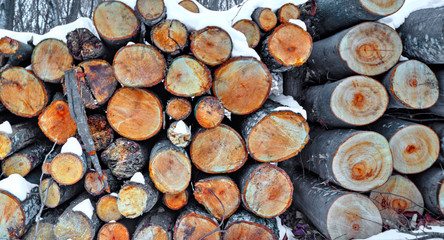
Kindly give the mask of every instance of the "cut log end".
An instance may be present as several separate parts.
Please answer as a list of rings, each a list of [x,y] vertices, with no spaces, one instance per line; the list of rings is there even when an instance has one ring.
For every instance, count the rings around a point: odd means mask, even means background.
[[[62,100],[56,100],[49,105],[40,115],[38,121],[39,126],[42,131],[50,140],[59,144],[64,144],[69,137],[73,137],[77,130],[77,126],[74,119],[72,119],[70,113],[68,104]]]
[[[199,13],[199,9],[198,7],[193,1],[189,0],[184,0],[180,2],[179,1],[179,5],[180,5],[189,11],[195,13]]]
[[[177,20],[166,20],[161,22],[152,29],[151,36],[152,42],[162,51],[171,54],[177,54],[186,46],[188,37],[188,32],[186,26],[182,23]]]
[[[208,96],[198,100],[200,101],[196,104],[194,113],[199,125],[205,128],[213,128],[219,125],[222,121],[225,115],[225,111],[223,106],[221,102],[216,97]]]
[[[92,59],[96,59],[105,57],[107,53],[106,52],[107,50],[103,44],[89,29],[85,28],[77,28],[66,35],[68,49],[75,60],[82,61]]]
[[[106,118],[106,116],[102,115],[94,114],[96,115],[90,115],[87,120],[89,128],[96,151],[99,151],[104,149],[108,146],[110,145],[114,138],[114,132],[112,128],[110,126]]]
[[[270,229],[260,224],[255,223],[251,222],[242,221],[236,222],[228,226],[225,230],[224,236],[224,240],[245,240],[249,239],[262,240],[275,240],[277,239],[273,233]]]
[[[213,26],[210,26],[198,31],[193,32],[191,36],[191,50],[196,58],[208,65],[213,66],[218,65],[224,62],[230,58],[233,46],[233,44],[230,35],[226,31],[221,28]]]
[[[391,0],[387,1],[383,0],[360,0],[360,2],[364,8],[365,8],[370,12],[377,15],[383,16],[387,16],[392,14],[398,11],[404,3],[404,0]]]
[[[36,236],[36,224],[35,224],[30,228],[26,234],[23,239],[26,240],[41,240],[56,239],[56,238],[53,232],[54,226],[54,224],[49,222],[40,222],[39,224],[39,228]]]
[[[0,224],[0,238],[9,239],[9,238],[18,239],[23,235],[25,228],[25,214],[22,209],[20,203],[14,196],[7,192],[0,190],[0,222],[3,224]]]
[[[117,203],[118,209],[123,216],[127,218],[135,218],[143,214],[145,210],[149,197],[150,197],[148,192],[142,184],[134,183],[124,187],[119,191]]]
[[[385,137],[375,132],[366,131],[368,132],[360,132],[353,135],[341,144],[337,150],[332,160],[332,169],[334,177],[339,184],[345,188],[354,191],[368,191],[380,186],[386,182],[392,173],[393,167],[393,161],[389,145]]]
[[[3,174],[5,174],[5,176],[9,176],[12,174],[20,174],[21,176],[25,176],[31,171],[32,163],[30,159],[25,155],[21,154],[15,154],[3,160],[1,164]]]
[[[60,189],[57,183],[53,181],[52,180],[52,183],[50,178],[48,178],[41,181],[39,188],[40,199],[44,200],[46,195],[46,197],[45,206],[49,208],[54,208],[58,206],[60,202],[61,196]],[[50,183],[51,182],[51,186],[48,186]]]
[[[183,98],[174,98],[170,100],[169,100],[166,107],[166,112],[172,119],[177,120],[182,120],[186,118],[191,114],[192,108],[191,103],[187,100]]]
[[[277,21],[277,17],[273,11],[269,8],[258,8],[253,12],[252,17],[257,24],[261,29],[262,30],[266,32],[271,30],[276,27]]]
[[[117,222],[112,222],[114,223],[108,223],[102,226],[98,233],[97,240],[128,240],[130,239],[130,235],[127,228],[122,224]]]
[[[185,215],[178,219],[174,228],[174,239],[180,240],[191,239],[200,239],[200,238],[216,229],[219,230],[219,228],[216,222],[202,215],[194,213],[190,213]],[[216,231],[204,239],[209,240],[217,240],[221,239],[221,235],[220,231]]]
[[[154,225],[145,228],[137,234],[134,238],[134,240],[148,240],[146,239],[153,240],[168,240],[170,239],[168,234],[166,230],[159,226]]]
[[[84,161],[78,156],[74,154],[70,153],[61,153],[54,158],[51,163],[51,169],[50,171],[52,176],[56,182],[62,185],[71,185],[79,181],[83,178],[84,174],[86,171],[86,165]]]
[[[234,30],[235,29],[243,33],[247,39],[247,42],[250,48],[254,48],[259,44],[261,36],[260,30],[256,23],[250,20],[246,19],[243,19],[238,21],[233,25]]]
[[[10,137],[6,133],[2,132],[0,132],[0,159],[2,160],[9,155],[10,151],[11,153],[13,143]]]
[[[122,216],[118,209],[117,200],[119,199],[115,196],[109,195],[105,195],[98,200],[96,208],[97,214],[97,215],[101,220],[105,222],[116,221],[122,218]]]
[[[56,237],[56,239],[92,239],[95,233],[94,228],[91,224],[90,220],[83,212],[75,211],[69,211],[63,214],[59,217],[58,221],[54,227],[54,234]]]
[[[188,193],[186,190],[179,193],[174,194],[170,194],[168,193],[164,194],[163,202],[169,209],[174,210],[178,210],[185,206],[188,202]]]
[[[92,171],[85,174],[84,182],[84,186],[86,190],[89,194],[93,196],[97,196],[103,193],[108,186],[106,180],[101,178],[98,173],[99,172],[93,171]]]
[[[149,26],[151,26],[155,24],[161,20],[165,14],[166,10],[163,0],[138,0],[136,4],[136,13],[140,14],[140,16],[143,22]]]
[[[290,21],[290,19],[298,19],[300,14],[299,10],[297,6],[291,3],[287,3],[280,8],[278,12],[278,16],[279,22],[284,23],[286,23]]]
[[[191,131],[190,127],[186,126],[186,124],[182,123],[179,125],[180,121],[176,121],[171,124],[167,131],[167,136],[168,138],[175,146],[179,147],[184,148],[188,146],[191,140]],[[184,128],[182,129],[179,128]]]
[[[16,40],[5,36],[0,39],[0,54],[10,55],[16,53],[18,50],[20,46],[20,42],[19,42]]]

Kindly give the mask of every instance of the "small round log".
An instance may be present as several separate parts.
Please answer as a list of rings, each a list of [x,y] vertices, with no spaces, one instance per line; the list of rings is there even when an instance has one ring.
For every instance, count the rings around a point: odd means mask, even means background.
[[[128,88],[127,87],[118,89],[116,92],[108,103],[107,112],[107,119],[113,129],[122,136],[134,140],[145,140],[155,135],[162,128],[163,118],[162,107],[159,99],[154,94],[149,91],[144,89]]]
[[[226,31],[221,28],[214,26],[209,26],[197,31],[194,31],[190,37],[191,41],[191,50],[194,56],[199,60],[206,64],[211,66],[215,66],[221,64],[230,58],[233,46],[233,44],[230,35]]]
[[[215,97],[211,96],[207,96],[199,99],[195,106],[194,111],[195,118],[196,118],[199,125],[205,128],[212,128],[216,127],[221,123],[225,116],[225,110],[221,102]]]
[[[246,240],[250,239],[261,240],[279,240],[279,234],[276,220],[272,218],[268,219],[260,218],[246,211],[241,211],[236,213],[229,218],[225,226],[225,232],[223,238],[225,240]]]
[[[77,126],[75,120],[71,117],[69,109],[68,103],[63,100],[55,100],[43,110],[38,119],[38,124],[42,132],[53,142],[58,144],[62,144],[66,143],[67,139],[74,136],[77,130]]]
[[[228,126],[223,124],[211,129],[204,129],[195,134],[190,147],[190,154],[193,164],[200,170],[207,173],[227,173],[236,171],[243,166],[247,159],[248,155],[245,144],[242,138],[235,130]]]
[[[168,116],[175,120],[182,120],[188,117],[192,111],[192,107],[190,102],[187,99],[183,98],[171,98],[167,103],[166,109],[165,110]]]
[[[162,55],[155,47],[142,44],[133,44],[122,48],[117,52],[114,58],[113,65],[114,72],[117,79],[122,85],[129,87],[150,87],[157,84],[164,78],[165,72],[165,61]]]
[[[65,71],[69,70],[72,66],[73,62],[73,58],[69,51],[67,45],[63,42],[59,40],[50,38],[42,41],[34,48],[31,59],[32,67],[34,73],[42,80],[46,82],[53,83],[60,83]]]
[[[168,19],[161,22],[154,27],[151,31],[151,40],[157,48],[158,48],[162,51],[172,55],[175,55],[181,52],[187,44],[188,36],[188,30],[184,24],[177,20],[172,20]]]
[[[174,95],[178,96],[189,97],[199,96],[203,94],[211,88],[212,81],[211,72],[204,64],[190,56],[183,55],[185,56],[180,56],[174,59],[169,67],[167,75],[165,79],[165,89]]]
[[[198,13],[200,12],[198,6],[191,0],[184,0],[180,2],[179,1],[179,5],[183,7],[189,11],[194,13]]]
[[[288,175],[280,168],[271,164],[252,164],[244,169],[240,174],[239,189],[240,187],[242,201],[245,208],[261,218],[273,218],[283,213],[290,205],[292,201],[293,189],[293,185]]]
[[[208,214],[198,207],[194,206],[189,206],[178,217],[174,227],[174,232],[173,239],[179,240],[194,239],[199,239],[205,236],[206,240],[221,240],[221,234],[220,229],[215,218]],[[211,234],[207,236],[210,232]]]
[[[188,146],[191,140],[191,127],[187,126],[183,121],[177,121],[172,123],[171,123],[170,127],[167,130],[167,138],[176,146],[182,148],[184,148]]]
[[[50,167],[51,176],[53,177],[56,182],[62,185],[71,185],[76,183],[82,179],[86,172],[87,168],[87,164],[85,158],[72,153],[61,153],[55,157],[52,161]]]
[[[137,0],[137,2],[135,8],[135,12],[137,17],[145,24],[149,27],[153,26],[159,22],[166,17],[166,11],[167,11],[163,0]]]
[[[165,206],[172,210],[178,210],[185,206],[188,202],[188,191],[186,190],[183,191],[175,194],[165,193],[163,197],[163,202]]]
[[[67,42],[67,46],[71,54],[75,60],[79,61],[83,61],[95,59],[107,59],[109,56],[108,50],[100,40],[100,39],[95,36],[89,29],[85,28],[77,28],[66,35]]]
[[[83,191],[83,181],[80,181],[72,185],[61,185],[56,182],[50,178],[47,178],[42,180],[39,186],[39,192],[42,203],[46,197],[46,201],[44,203],[46,207],[51,208],[55,208],[59,206],[69,200]]]
[[[214,77],[213,92],[216,97],[221,101],[225,108],[235,114],[242,115],[248,114],[260,108],[268,97],[271,87],[272,80],[271,75],[266,65],[254,58],[250,57],[237,57],[226,62],[215,71]]]
[[[125,45],[131,40],[137,37],[140,29],[140,23],[136,16],[134,12],[130,7],[123,3],[119,1],[112,1],[110,2],[103,2],[97,5],[93,15],[93,21],[98,33],[107,46],[115,50],[116,50]]]
[[[112,170],[107,169],[102,171],[102,177],[99,176],[98,172],[92,170],[88,171],[85,175],[84,182],[84,188],[90,195],[95,196],[101,196],[101,195],[119,190],[121,184],[120,183],[114,176],[111,171]]]
[[[306,90],[305,102],[304,106],[309,113],[307,118],[313,122],[318,122],[323,125],[334,127],[350,127],[367,125],[379,119],[385,112],[389,103],[389,97],[386,90],[382,84],[374,79],[364,76],[352,76],[339,81],[318,86],[311,87]]]
[[[93,139],[96,151],[100,151],[103,150],[110,145],[114,138],[114,132],[112,128],[110,126],[107,120],[105,115],[95,114],[88,116],[87,120],[92,139]]]
[[[439,96],[437,101],[433,106],[426,110],[434,114],[439,116],[444,117],[444,69],[440,69],[435,71],[435,74],[438,80],[439,92]]]
[[[291,3],[286,3],[288,4],[285,4],[279,9],[277,13],[277,17],[280,23],[286,23],[290,21],[290,19],[298,19],[300,15],[300,14],[299,10],[297,6]]]
[[[130,235],[127,228],[122,224],[117,222],[113,222],[111,223],[107,223],[103,225],[100,229],[98,233],[97,240],[130,240]]]
[[[0,72],[5,69],[10,67],[17,66],[25,66],[29,65],[33,49],[31,45],[16,40],[6,36],[0,39],[0,59],[2,59],[0,62]]]
[[[441,167],[434,166],[421,173],[411,176],[412,180],[418,188],[424,198],[425,208],[438,216],[444,215],[444,173]]]
[[[25,123],[21,123],[10,126],[12,127],[12,133],[0,132],[0,160],[2,160],[23,148],[33,143],[37,138],[41,136],[41,130],[37,127],[35,123],[31,122],[27,122]]]
[[[135,231],[132,240],[141,240],[152,239],[165,240],[172,239],[174,224],[176,217],[174,213],[170,211],[166,210],[162,208],[158,208],[151,212],[140,221]]]
[[[29,228],[27,232],[23,237],[24,240],[43,240],[56,239],[55,235],[53,230],[59,216],[64,210],[63,206],[57,209],[52,209],[43,213],[39,221],[38,228],[37,230],[37,224],[35,223]]]
[[[118,197],[119,196],[115,195],[111,194],[112,195],[105,195],[100,198],[97,203],[96,207],[97,215],[99,219],[105,222],[117,221],[123,217],[121,213],[119,212],[117,203]]]
[[[259,27],[262,31],[266,32],[271,30],[274,29],[277,23],[277,17],[273,11],[269,8],[265,8],[259,7],[254,10],[251,16],[253,20]]]
[[[242,20],[237,21],[232,27],[238,31],[239,31],[244,34],[247,40],[247,42],[250,48],[254,48],[259,44],[261,36],[261,33],[258,25],[254,22],[250,20],[246,19],[242,19]]]

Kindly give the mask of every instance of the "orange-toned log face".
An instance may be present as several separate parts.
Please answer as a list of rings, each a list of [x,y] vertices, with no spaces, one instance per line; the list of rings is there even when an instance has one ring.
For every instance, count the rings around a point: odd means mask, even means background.
[[[84,185],[86,190],[91,194],[93,195],[97,195],[103,192],[103,191],[106,187],[107,186],[105,181],[101,179],[98,173],[98,172],[93,171],[95,172],[90,172],[86,173],[84,181]]]
[[[133,238],[133,240],[169,240],[169,237],[167,232],[163,228],[159,226],[154,225],[145,228],[141,231],[136,234]]]
[[[46,206],[50,208],[54,208],[58,206],[60,201],[61,194],[60,193],[60,189],[57,183],[53,181],[51,185],[48,188],[48,186],[50,182],[50,178],[49,178],[42,180],[42,181],[39,187],[39,190],[40,198],[44,200],[46,195],[46,199],[45,206]]]
[[[173,54],[177,53],[186,45],[188,37],[188,32],[186,26],[180,22],[176,20],[165,20],[154,27],[151,34],[153,42],[159,49],[165,52]]]
[[[64,144],[68,138],[74,136],[77,130],[77,126],[74,119],[71,118],[68,105],[65,101],[61,100],[56,100],[49,105],[41,114],[39,117],[38,123],[40,128],[43,132],[50,140],[59,144]]]
[[[8,176],[15,173],[22,175],[20,176],[25,176],[30,172],[31,168],[31,162],[26,156],[26,155],[16,153],[9,157],[3,160],[1,166],[2,166],[2,170],[5,175]]]
[[[224,30],[218,27],[211,26],[203,29],[199,31],[194,32],[191,37],[191,50],[196,58],[208,65],[214,66],[222,63],[229,59],[233,47],[231,38],[229,34]]]
[[[105,222],[115,221],[119,220],[122,216],[119,211],[118,209],[117,202],[117,197],[115,196],[110,195],[106,195],[102,197],[101,197],[97,203],[97,207],[96,208],[97,214],[100,219]]]
[[[180,5],[189,11],[195,13],[199,13],[199,9],[198,7],[193,1],[189,0],[184,0],[179,3],[179,5]]]
[[[4,37],[0,39],[0,55],[1,53],[7,55],[8,55],[16,53],[20,46],[20,43],[17,41],[11,38],[7,37]]]
[[[167,207],[173,210],[177,210],[181,208],[187,204],[188,200],[188,194],[186,190],[176,194],[170,194],[168,193],[164,194],[164,202]]]
[[[287,3],[281,7],[278,18],[281,23],[289,22],[290,19],[298,19],[299,17],[299,9],[295,5],[291,3]]]
[[[163,121],[162,107],[157,97],[149,91],[143,89],[129,88],[120,88],[109,101],[107,111],[107,118],[112,128],[121,135],[132,140],[142,140],[147,139],[155,135],[161,128]]]
[[[216,70],[214,78],[213,91],[215,95],[229,111],[235,114],[244,115],[252,112],[260,108],[267,98],[271,87],[271,76],[269,70],[262,62],[250,57],[240,57],[229,60]]]
[[[164,193],[178,193],[184,191],[187,187],[190,181],[191,177],[191,164],[189,159],[182,153],[176,150],[172,149],[168,149],[158,152],[150,161],[149,168],[150,176],[154,184],[158,190]]]
[[[242,19],[237,22],[233,25],[233,28],[243,33],[247,39],[248,44],[250,48],[255,48],[258,44],[260,40],[260,30],[256,23],[250,20],[246,19]]]
[[[146,207],[146,203],[148,200],[148,195],[146,191],[140,186],[132,184],[121,189],[119,193],[117,203],[118,209],[121,214],[127,218],[136,218],[142,214]]]
[[[108,223],[103,226],[100,230],[98,234],[98,240],[129,240],[130,238],[129,233],[126,227],[120,223],[115,222],[113,223]]]
[[[224,240],[248,240],[252,239],[257,240],[275,240],[277,239],[270,229],[263,226],[259,224],[248,222],[240,221],[242,222],[237,222],[232,224],[225,229]]]
[[[0,159],[3,160],[10,152],[13,146],[12,145],[13,143],[10,137],[6,133],[0,132]]]
[[[259,16],[259,25],[263,31],[268,31],[272,30],[276,25],[277,23],[277,18],[273,11],[270,10],[272,9],[267,8],[262,10]]]
[[[219,228],[216,222],[204,216],[194,213],[190,213],[180,218],[176,223],[174,234],[174,239],[180,240],[193,239],[199,239],[206,234],[211,232],[214,230]],[[215,240],[221,239],[221,235],[220,231],[217,231],[204,239],[209,240]]]
[[[142,17],[148,20],[154,20],[160,17],[165,10],[165,8],[163,0],[138,0],[136,6]]]
[[[198,102],[198,104],[195,109],[195,116],[198,122],[202,127],[207,128],[212,128],[217,126],[222,122],[225,113],[224,108],[221,103],[217,98],[210,96],[206,97],[205,97]]]
[[[51,163],[51,175],[57,183],[64,185],[71,185],[79,181],[83,176],[86,170],[86,166],[79,156],[69,153],[61,153],[55,157]]]
[[[25,228],[25,215],[18,200],[12,195],[4,191],[0,190],[0,238],[4,239],[8,239],[12,238],[17,239],[21,237],[24,232]]]
[[[175,98],[171,100],[167,104],[166,108],[166,112],[169,116],[175,120],[182,120],[189,116],[191,112],[191,104],[188,100],[181,98]]]

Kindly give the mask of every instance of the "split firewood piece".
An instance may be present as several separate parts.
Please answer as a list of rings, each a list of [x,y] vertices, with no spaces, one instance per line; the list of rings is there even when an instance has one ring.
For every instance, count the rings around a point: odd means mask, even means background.
[[[183,191],[175,194],[165,193],[163,197],[163,202],[165,206],[172,210],[178,210],[187,205],[188,201],[188,191],[186,190]]]
[[[261,33],[258,25],[254,22],[250,20],[246,19],[242,19],[242,20],[237,21],[232,27],[238,31],[239,31],[244,34],[247,40],[247,42],[250,48],[254,48],[259,44],[261,36]]]
[[[364,76],[352,76],[342,80],[318,86],[311,87],[306,90],[304,106],[309,113],[308,119],[313,122],[318,122],[324,126],[341,127],[346,127],[361,126],[369,124],[380,118],[386,110],[389,103],[389,97],[386,90],[382,84],[374,79]]]
[[[197,31],[194,31],[190,37],[191,41],[191,50],[195,57],[199,60],[208,65],[213,66],[221,64],[230,58],[233,46],[232,40],[230,36],[226,31],[219,27],[213,26],[209,26]]]
[[[429,67],[425,64],[416,60],[410,60],[398,64],[393,69],[386,73],[382,81],[388,92],[390,97],[389,108],[398,108],[421,109],[429,108],[437,102],[439,95],[438,81],[435,75]]]
[[[131,140],[124,138],[118,138],[115,142],[111,143],[101,154],[101,159],[108,167],[111,171],[113,175],[120,179],[125,178],[129,178],[142,169],[143,165],[144,167],[147,162],[148,158],[148,153],[146,148],[141,144]]]
[[[279,231],[277,225],[276,219],[272,218],[270,219],[266,219],[260,218],[246,211],[240,211],[231,216],[226,223],[225,227],[224,240],[237,240],[241,239],[244,240],[248,239],[263,240],[279,240]]]
[[[274,29],[277,23],[277,17],[275,13],[269,8],[265,8],[259,7],[254,10],[251,16],[253,20],[259,27],[262,31],[266,32],[271,30]]]
[[[290,205],[292,201],[293,189],[293,185],[288,175],[280,168],[272,164],[253,164],[246,167],[240,174],[239,189],[240,187],[242,201],[245,208],[260,217],[267,218],[273,218],[283,213]]]
[[[118,194],[117,206],[119,211],[124,217],[129,218],[135,218],[151,210],[156,204],[160,197],[158,190],[154,186],[148,175],[142,175],[139,171],[128,181],[124,184]]]
[[[370,197],[379,209],[381,213],[384,224],[388,224],[392,226],[404,226],[407,224],[406,219],[402,214],[405,212],[416,212],[422,215],[424,210],[424,201],[420,192],[413,182],[407,178],[400,175],[392,175],[386,183],[370,192]]]
[[[440,122],[434,122],[430,124],[429,125],[429,126],[438,136],[440,140],[441,145],[440,152],[438,157],[438,161],[441,163],[444,163],[444,123]]]
[[[177,20],[173,20],[169,19],[161,22],[154,27],[151,31],[151,40],[157,48],[158,47],[161,51],[174,55],[180,53],[187,44],[188,36],[188,31],[185,25]]]
[[[333,2],[326,0],[317,0],[315,6],[310,6],[310,8],[314,8],[311,15],[305,16],[304,22],[306,23],[308,31],[316,40],[321,39],[338,31],[355,25],[364,21],[374,21],[394,13],[400,9],[405,0],[376,1],[372,0],[366,0],[344,4],[335,1]],[[314,3],[308,2],[308,6]],[[338,16],[342,16],[339,19]]]
[[[40,115],[38,119],[38,123],[41,130],[52,142],[56,142],[58,144],[64,144],[68,138],[72,137],[76,134],[77,128],[76,122],[71,116],[68,103],[61,99],[57,99],[47,106]]]
[[[40,130],[34,122],[29,122],[17,124],[11,126],[8,122],[2,124],[7,124],[11,127],[10,132],[4,132],[0,131],[0,160],[2,160],[16,152],[33,143],[36,139],[42,135]]]
[[[169,68],[165,81],[165,89],[174,95],[178,96],[189,97],[199,96],[203,94],[211,88],[212,81],[211,72],[204,64],[192,57],[184,55],[178,57],[173,60]]]
[[[444,117],[444,69],[440,69],[435,71],[435,74],[438,80],[439,92],[439,96],[437,101],[433,106],[426,110],[434,114],[439,116]]]
[[[71,68],[73,63],[73,58],[69,51],[67,45],[63,42],[59,40],[50,38],[42,41],[34,48],[31,59],[33,72],[42,80],[46,82],[53,83],[60,83],[62,78],[67,70]]]
[[[109,54],[108,50],[98,37],[95,36],[89,29],[85,28],[77,28],[66,35],[68,49],[71,54],[75,60],[82,61],[90,60],[95,59],[105,59],[109,58]]]
[[[48,102],[48,94],[43,83],[30,71],[20,67],[11,67],[0,73],[0,100],[9,111],[21,117],[33,117],[39,115],[43,110]]]
[[[98,5],[94,11],[93,20],[98,33],[104,42],[110,47],[116,50],[125,45],[139,34],[140,27],[140,23],[136,16],[134,12],[130,7],[123,3],[119,1],[114,1],[110,2],[103,2]]]
[[[160,207],[160,208],[156,209],[151,212],[140,221],[135,231],[132,240],[141,240],[152,239],[165,240],[172,239],[173,233],[174,223],[176,219],[176,215],[171,211]]]
[[[63,207],[58,207],[60,208],[52,209],[48,210],[43,213],[39,220],[38,225],[38,227],[36,222],[30,227],[25,235],[23,235],[23,239],[26,240],[45,240],[56,239],[56,238],[54,234],[54,227],[59,217],[63,212],[66,209]]]
[[[227,219],[237,210],[241,202],[240,192],[236,184],[232,179],[227,176],[216,176],[214,177],[205,178],[200,180],[194,184],[194,196],[197,201],[204,206],[207,211],[213,216],[220,221]]]
[[[137,0],[136,6],[135,7],[135,11],[136,15],[138,18],[140,20],[149,27],[153,26],[158,23],[162,20],[166,18],[166,13],[167,9],[166,8],[163,0]]]
[[[271,88],[272,78],[267,66],[258,60],[252,57],[236,57],[226,62],[216,70],[214,76],[213,93],[222,103],[226,109],[235,114],[242,115],[248,114],[255,111],[261,107],[267,98]]]
[[[87,120],[89,128],[94,144],[96,151],[100,151],[104,149],[110,145],[113,141],[114,137],[114,132],[112,128],[110,126],[106,118],[106,116],[98,114],[93,114],[95,115],[90,115]]]
[[[98,233],[97,240],[130,240],[130,234],[128,231],[127,227],[121,223],[117,222],[111,222],[103,225],[100,229]]]
[[[400,38],[395,30],[384,24],[376,22],[365,22],[350,28],[339,32],[332,36],[316,42],[314,42],[312,52],[308,61],[310,77],[314,79],[340,79],[355,74],[372,76],[381,74],[392,68],[398,61],[402,52],[402,43]]]
[[[298,113],[292,111],[292,109],[282,106],[275,102],[267,101],[261,109],[252,114],[243,122],[242,129],[242,134],[246,140],[247,148],[250,155],[256,160],[262,162],[279,162],[290,158],[296,155],[302,150],[309,140],[309,126],[305,119]]]
[[[66,153],[61,153],[54,158],[51,162],[50,167],[50,172],[55,181],[61,185],[71,185],[76,183],[80,181],[84,176],[88,167],[87,163],[84,156],[80,156],[76,154],[68,152],[64,152]]]
[[[160,82],[165,77],[165,61],[163,56],[155,47],[143,44],[135,44],[123,47],[115,54],[113,65],[114,72],[117,79],[122,85],[129,87],[150,87]]]
[[[421,173],[412,176],[412,180],[416,185],[424,198],[425,208],[438,216],[442,216],[444,213],[444,173],[441,167],[434,166]]]
[[[166,109],[165,110],[168,116],[175,120],[183,120],[187,118],[190,114],[192,110],[191,102],[184,98],[171,98],[167,103]]]
[[[221,230],[215,218],[206,212],[202,209],[198,207],[193,205],[194,206],[187,206],[182,212],[177,219],[174,228],[174,232],[173,239],[181,240],[190,239],[200,239],[206,236],[204,239],[209,240],[221,240]]]
[[[54,228],[54,234],[56,237],[56,239],[93,239],[96,233],[100,226],[100,221],[97,216],[93,207],[95,203],[90,199],[88,194],[84,193],[79,196],[74,200],[70,204],[68,207],[59,218]]]
[[[404,56],[421,61],[427,64],[444,64],[444,57],[442,53],[442,47],[444,44],[444,39],[441,33],[444,26],[444,6],[441,7],[424,9],[415,11],[408,16],[403,23],[397,30],[403,42],[403,52]]]
[[[37,140],[36,142],[30,145],[8,157],[4,159],[1,163],[2,172],[7,176],[15,173],[19,174],[24,177],[34,169],[42,164],[44,160],[46,154],[51,150],[52,144],[48,141],[41,140]]]
[[[439,138],[433,130],[427,126],[393,118],[383,118],[371,125],[370,128],[384,135],[389,141],[391,151],[393,156],[394,168],[397,171],[404,174],[410,174],[422,172],[434,164],[438,157],[440,149],[440,143]]]
[[[25,66],[29,65],[33,49],[31,45],[21,42],[9,37],[5,36],[0,39],[0,59],[2,59],[0,62],[0,73],[7,68],[15,66]]]
[[[301,161],[303,167],[317,174],[323,179],[327,181],[331,181],[349,190],[364,192],[371,190],[380,186],[386,182],[392,173],[393,169],[393,160],[389,144],[384,136],[378,133],[370,131],[360,131],[352,129],[339,129],[326,131],[322,129],[316,128],[310,131],[311,140],[298,156],[298,160]]]
[[[149,91],[144,89],[130,88],[125,87],[118,89],[109,102],[107,109],[107,119],[113,129],[122,136],[134,140],[144,140],[152,137],[161,129],[163,122],[163,113],[162,106],[159,99],[154,94]]]
[[[194,13],[198,13],[200,12],[198,6],[191,0],[184,0],[180,2],[179,1],[179,5],[183,7],[189,11]]]
[[[38,185],[29,183],[29,182],[18,174],[14,174],[0,181],[0,223],[0,238],[5,239],[19,239],[24,233],[27,228],[33,223],[40,208],[40,199],[38,193]]]
[[[83,188],[83,181],[80,181],[72,185],[63,185],[59,184],[50,178],[47,178],[42,180],[39,186],[39,192],[41,201],[44,202],[44,205],[49,208],[55,208],[81,193],[84,189]],[[46,199],[46,201],[43,200]]]
[[[191,131],[191,127],[187,126],[182,120],[174,122],[173,122],[167,130],[167,136],[171,143],[178,147],[183,148],[188,146],[191,140],[191,135],[192,137]]]
[[[84,186],[85,190],[91,195],[94,196],[101,196],[101,195],[119,190],[121,185],[119,181],[115,178],[111,171],[112,170],[107,169],[102,171],[102,176],[99,176],[98,172],[93,170],[88,171],[85,175],[84,182]]]
[[[105,195],[100,198],[97,203],[96,208],[97,215],[102,221],[106,222],[117,221],[123,217],[121,213],[119,212],[117,203],[118,197],[117,193],[113,193],[111,194]]]
[[[221,102],[216,97],[210,96],[206,96],[199,99],[195,106],[194,113],[195,117],[198,121],[199,125],[205,128],[213,128],[218,126],[222,121],[225,115],[225,110]]]
[[[183,191],[188,187],[191,177],[191,163],[187,153],[183,148],[177,147],[168,140],[162,140],[157,143],[153,147],[150,154],[149,169],[150,177],[157,189],[161,192],[175,194]]]
[[[298,19],[300,15],[300,14],[299,10],[297,6],[291,3],[286,3],[288,4],[285,4],[279,9],[277,13],[277,17],[280,23],[286,23],[290,21],[290,19]]]
[[[226,173],[233,172],[242,167],[247,160],[248,155],[245,144],[241,136],[235,130],[228,126],[221,123],[219,126],[211,129],[202,129],[195,134],[190,147],[190,154],[193,164],[200,170],[207,173]]]

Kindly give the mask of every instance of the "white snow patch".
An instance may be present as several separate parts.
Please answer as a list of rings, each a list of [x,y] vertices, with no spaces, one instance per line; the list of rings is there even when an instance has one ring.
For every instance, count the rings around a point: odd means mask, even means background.
[[[185,123],[185,122],[181,120],[179,121],[175,124],[175,129],[174,127],[173,131],[178,134],[182,134],[185,135],[190,133],[190,129],[188,127]]]
[[[279,240],[283,240],[284,236],[286,235],[288,240],[296,240],[296,239],[290,228],[282,224],[280,217],[276,217],[277,224],[279,231]]]
[[[293,97],[284,95],[277,95],[279,96],[274,95],[270,95],[269,98],[274,101],[280,103],[280,104],[286,106],[284,107],[278,107],[273,110],[276,111],[293,111],[293,112],[301,114],[305,119],[307,119],[307,115],[306,111]]]
[[[224,108],[224,114],[231,122],[231,112],[228,110]]]
[[[307,29],[306,25],[302,20],[296,19],[290,19],[289,22],[299,26],[300,27],[306,31],[307,31]]]
[[[118,197],[118,194],[114,192],[110,194],[110,196],[117,197]]]
[[[12,134],[13,132],[11,124],[10,125],[9,121],[6,121],[1,124],[0,125],[0,132],[2,132],[6,134]]]
[[[136,43],[129,41],[131,42],[128,42],[126,46],[134,45]]]
[[[139,183],[144,184],[145,184],[145,180],[144,177],[141,172],[137,172],[131,177],[130,181]]]
[[[84,200],[75,206],[72,210],[73,211],[83,212],[88,218],[92,220],[92,216],[93,216],[94,209],[90,200],[91,199],[86,199]]]
[[[82,156],[82,148],[78,140],[74,137],[70,137],[64,145],[63,145],[61,149],[61,153],[71,153],[75,154],[80,157]]]
[[[407,61],[410,60],[406,57],[401,55],[399,61]]]
[[[30,70],[32,70],[32,65],[28,65],[25,69]]]
[[[9,177],[4,179],[0,181],[0,189],[4,190],[10,193],[16,197],[21,201],[25,201],[26,197],[30,192],[33,188],[38,187],[38,185],[30,183],[24,178],[21,175],[17,174],[11,174]]]
[[[366,240],[405,240],[416,239],[420,237],[422,236],[416,236],[405,233],[402,233],[397,230],[389,230],[365,239]],[[422,225],[419,229],[420,230],[413,231],[413,233],[422,233],[433,232],[444,233],[444,226],[431,226],[430,225],[431,229],[424,228]],[[430,238],[430,240],[443,240],[440,238]]]

